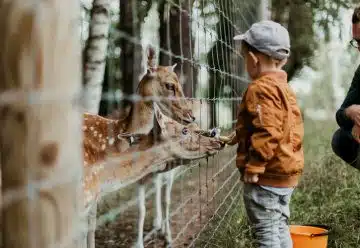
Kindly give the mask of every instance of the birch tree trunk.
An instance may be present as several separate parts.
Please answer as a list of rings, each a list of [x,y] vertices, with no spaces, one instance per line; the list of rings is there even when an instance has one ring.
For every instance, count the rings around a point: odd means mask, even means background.
[[[269,20],[271,15],[270,10],[270,5],[269,0],[260,0],[259,7],[258,16],[258,20],[260,21],[265,20]]]
[[[35,4],[30,0],[16,0],[8,1],[0,0],[0,31],[2,35],[0,42],[0,150],[3,204],[2,209],[2,239],[4,248],[41,248],[60,247],[73,248],[77,247],[76,240],[80,225],[80,214],[83,210],[81,179],[82,174],[81,125],[81,113],[75,103],[81,88],[81,74],[80,37],[76,26],[79,15],[78,2],[70,0],[57,0],[39,1]]]
[[[88,112],[98,114],[100,102],[105,69],[108,41],[109,30],[111,22],[110,15],[110,0],[94,0],[90,16],[89,36],[85,46],[84,57],[84,71],[83,75],[84,93],[84,102],[85,110]]]

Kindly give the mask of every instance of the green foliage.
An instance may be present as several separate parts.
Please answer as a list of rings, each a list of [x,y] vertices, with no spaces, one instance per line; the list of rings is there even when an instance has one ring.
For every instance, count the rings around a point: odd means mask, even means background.
[[[339,25],[341,9],[348,9],[352,7],[356,0],[275,0],[271,0],[272,6],[271,12],[273,20],[282,23],[289,30],[292,45],[291,52],[291,57],[288,64],[285,68],[288,73],[290,79],[296,75],[304,66],[313,66],[312,58],[319,44],[320,40],[315,31],[322,31],[327,43],[330,39],[331,26]]]

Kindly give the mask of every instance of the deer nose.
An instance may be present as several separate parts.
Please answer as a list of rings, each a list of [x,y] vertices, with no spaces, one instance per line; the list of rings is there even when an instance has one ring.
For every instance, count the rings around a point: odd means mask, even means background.
[[[189,117],[193,120],[191,121],[195,121],[196,118],[194,116],[191,110],[188,112]]]
[[[192,111],[190,110],[191,111],[186,111],[185,114],[185,116],[193,121],[195,121],[196,118],[194,117]]]

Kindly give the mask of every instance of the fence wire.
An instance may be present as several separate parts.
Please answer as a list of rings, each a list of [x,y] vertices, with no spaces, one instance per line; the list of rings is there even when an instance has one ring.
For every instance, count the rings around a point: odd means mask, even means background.
[[[164,1],[142,1],[141,5],[131,1],[131,9],[127,9],[130,23],[118,23],[116,28],[111,30],[109,50],[119,49],[119,43],[132,44],[128,46],[120,46],[120,58],[124,48],[133,50],[126,53],[133,64],[123,67],[117,67],[117,56],[108,58],[108,65],[114,65],[107,71],[108,88],[102,92],[102,100],[106,110],[103,115],[109,114],[112,110],[122,106],[124,101],[133,102],[148,100],[160,102],[169,98],[148,96],[144,98],[135,91],[138,80],[132,80],[134,87],[123,87],[123,83],[132,83],[124,80],[138,78],[140,75],[129,75],[129,68],[133,72],[145,71],[146,67],[145,50],[149,42],[157,53],[157,63],[162,66],[168,66],[178,63],[176,71],[185,93],[185,100],[191,102],[195,109],[196,121],[203,128],[221,127],[222,131],[231,130],[236,122],[236,109],[248,81],[243,72],[243,60],[233,40],[234,35],[242,32],[256,21],[257,1],[212,0],[206,1],[183,0],[166,0]],[[190,247],[209,246],[213,237],[226,216],[233,206],[238,204],[240,192],[238,180],[239,174],[235,168],[235,150],[230,148],[211,157],[199,160],[190,165],[181,166],[177,171],[171,196],[171,217],[172,247]],[[136,241],[137,235],[138,205],[137,184],[122,189],[118,192],[105,196],[99,206],[97,225],[97,244],[112,247],[128,247]],[[160,247],[165,246],[162,235],[152,225],[155,189],[148,180],[146,195],[146,215],[144,239],[146,247]],[[202,237],[216,217],[223,217],[209,238]],[[117,230],[115,237],[106,235],[107,229]],[[115,241],[111,244],[106,241],[107,238]],[[117,17],[112,19],[126,20],[126,18]],[[166,187],[166,180],[162,180],[162,185]]]
[[[110,6],[110,18],[111,22],[106,60],[105,76],[103,81],[99,114],[106,117],[119,109],[124,110],[127,103],[134,104],[141,101],[152,101],[157,102],[186,100],[191,105],[198,124],[205,129],[220,127],[225,134],[232,130],[236,122],[236,110],[248,81],[243,72],[243,60],[233,40],[233,36],[244,31],[256,20],[258,1],[214,0],[176,0],[118,1],[112,0]],[[214,155],[194,161],[176,169],[171,197],[170,220],[172,235],[172,247],[208,247],[228,214],[238,204],[240,195],[239,174],[235,167],[236,149],[227,148]],[[96,227],[96,247],[129,247],[135,243],[137,236],[138,209],[139,205],[137,190],[140,180],[146,187],[146,216],[144,230],[145,247],[161,247],[166,245],[162,236],[152,225],[155,189],[150,178],[144,181],[145,174],[125,182],[114,179],[106,185],[102,185],[102,195],[99,203]],[[177,63],[175,70],[186,97],[171,98],[161,96],[143,96],[136,91],[140,78],[145,74],[147,61],[145,49],[149,43],[155,48],[157,64],[161,66],[170,66]],[[61,101],[70,97],[51,91],[28,92],[12,91],[0,94],[0,105],[11,104],[22,101],[32,104],[43,104],[44,102]],[[74,178],[50,178],[44,181],[35,181],[23,188],[10,190],[3,193],[0,207],[6,207],[24,198],[29,198],[29,187],[36,191],[64,183]],[[90,1],[82,0],[81,5],[82,10],[80,26],[81,40],[84,49],[88,35],[92,5]],[[66,247],[75,238],[83,237],[92,227],[80,226],[64,240],[60,240],[54,247]],[[104,160],[102,166],[108,168],[115,166],[129,157],[122,156]],[[166,176],[161,172],[161,185],[166,187]],[[76,96],[73,104],[79,104],[83,96]],[[203,237],[210,226],[213,230],[208,237]],[[160,146],[155,146],[146,151],[164,149]],[[135,160],[142,152],[130,154]],[[214,220],[220,218],[219,222],[214,225]],[[166,200],[163,193],[162,205]],[[166,224],[164,218],[162,225]]]

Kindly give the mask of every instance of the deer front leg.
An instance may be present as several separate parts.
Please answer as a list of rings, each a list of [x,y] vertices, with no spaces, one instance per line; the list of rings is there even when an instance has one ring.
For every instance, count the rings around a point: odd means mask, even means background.
[[[176,170],[172,169],[174,170],[169,171],[166,176],[166,183],[165,202],[165,222],[162,229],[162,232],[165,236],[166,241],[168,245],[167,247],[171,247],[172,241],[172,237],[170,225],[170,215],[171,197],[171,193],[174,179],[174,175]]]
[[[155,230],[161,230],[162,224],[162,209],[161,196],[162,190],[161,192],[162,186],[162,175],[158,173],[154,176],[155,195],[155,215],[154,219],[153,226]]]
[[[139,184],[138,191],[138,204],[139,210],[138,229],[138,236],[136,246],[136,248],[144,248],[143,232],[145,217],[146,213],[145,196],[145,185],[143,184]]]
[[[95,248],[95,232],[96,228],[97,212],[97,204],[95,203],[91,208],[89,212],[88,219],[88,225],[87,244],[87,248]]]

